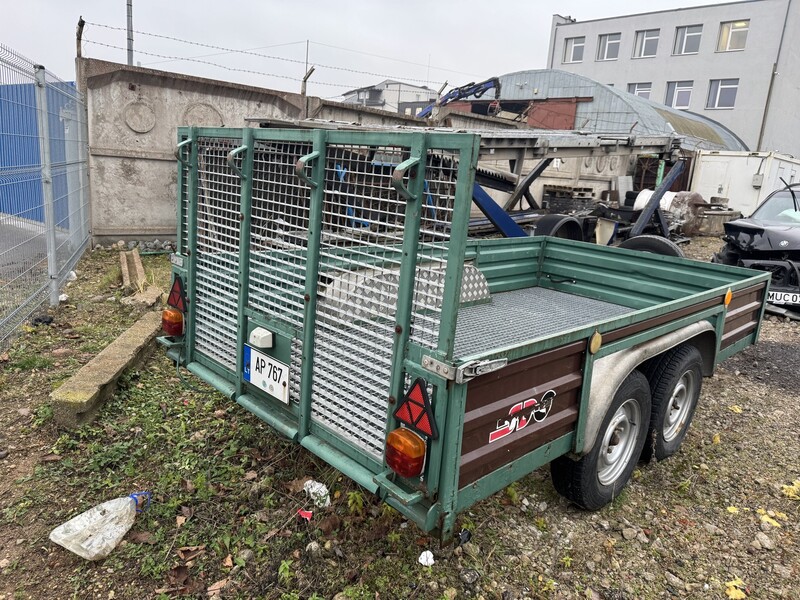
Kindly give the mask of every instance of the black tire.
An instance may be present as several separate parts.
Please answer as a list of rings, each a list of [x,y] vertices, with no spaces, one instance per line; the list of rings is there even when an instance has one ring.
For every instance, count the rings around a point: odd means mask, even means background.
[[[680,257],[683,258],[685,255],[679,246],[667,238],[655,235],[639,235],[627,239],[620,244],[619,247],[631,250],[635,250],[668,256]]]
[[[542,217],[533,224],[533,235],[542,235],[579,241],[583,241],[583,233],[579,222],[574,217],[558,214],[550,214]]]
[[[661,358],[650,362],[645,370],[651,389],[652,407],[648,436],[642,452],[642,459],[647,461],[654,457],[658,462],[676,453],[684,439],[694,414],[702,386],[702,375],[703,359],[698,349],[691,345],[683,345],[669,350]]]
[[[564,456],[558,458],[551,462],[551,474],[554,487],[564,497],[587,510],[597,510],[616,498],[628,481],[637,463],[646,440],[651,408],[650,389],[647,379],[640,371],[634,370],[620,385],[603,419],[591,451],[576,461]],[[617,451],[617,457],[611,456]]]

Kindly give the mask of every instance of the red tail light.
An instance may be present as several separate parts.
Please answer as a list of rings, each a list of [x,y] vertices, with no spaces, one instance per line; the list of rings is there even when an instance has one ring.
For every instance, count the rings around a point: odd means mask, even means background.
[[[408,478],[420,475],[424,466],[426,450],[426,443],[419,435],[406,428],[398,428],[387,435],[385,458],[388,466],[396,473],[402,477]]]
[[[184,334],[184,321],[182,312],[175,308],[167,308],[162,313],[162,330],[169,336],[179,336]]]

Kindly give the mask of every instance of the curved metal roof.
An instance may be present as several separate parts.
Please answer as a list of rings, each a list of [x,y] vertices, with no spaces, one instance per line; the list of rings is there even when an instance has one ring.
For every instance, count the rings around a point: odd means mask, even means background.
[[[713,120],[697,114],[672,108],[595,81],[585,76],[554,69],[520,71],[500,76],[501,88],[500,99],[521,101],[555,99],[584,98],[588,100],[577,102],[575,122],[576,129],[589,130],[598,133],[628,133],[646,135],[662,135],[674,132],[684,139],[683,147],[688,149],[723,150],[749,150],[742,140],[726,127]]]

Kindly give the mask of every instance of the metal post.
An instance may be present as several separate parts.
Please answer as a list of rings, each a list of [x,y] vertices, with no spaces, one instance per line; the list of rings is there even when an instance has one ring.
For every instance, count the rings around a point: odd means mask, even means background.
[[[43,199],[49,282],[49,300],[51,306],[57,306],[59,302],[58,268],[57,261],[54,204],[52,184],[51,159],[50,155],[49,114],[47,102],[46,69],[41,65],[35,65],[37,120],[39,139]]]
[[[84,238],[84,226],[82,216],[83,197],[82,192],[82,169],[80,165],[80,124],[77,113],[77,102],[75,107],[62,108],[60,116],[61,120],[64,125],[65,141],[65,163],[69,166],[66,174],[67,184],[68,212],[67,217],[69,247],[70,257],[80,247]]]
[[[313,65],[310,69],[307,69],[306,73],[303,78],[301,84],[301,96],[303,104],[302,119],[308,119],[308,104],[306,91],[307,87],[307,82],[310,77],[313,73],[315,69]]]
[[[665,167],[665,160],[659,160],[659,161],[655,185],[658,186],[662,183],[664,175]]]
[[[133,0],[127,0],[127,66],[133,66],[133,17],[132,13],[133,11],[132,6]]]

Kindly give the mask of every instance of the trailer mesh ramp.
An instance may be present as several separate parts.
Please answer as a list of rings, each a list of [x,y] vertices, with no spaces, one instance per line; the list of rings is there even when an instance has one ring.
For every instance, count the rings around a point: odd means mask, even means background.
[[[455,357],[460,359],[550,336],[562,332],[582,327],[633,312],[635,309],[611,303],[539,287],[534,287],[493,294],[490,303],[464,307],[459,310],[455,341]]]
[[[389,396],[395,321],[399,291],[397,275],[403,258],[402,246],[406,230],[405,224],[406,202],[391,186],[393,168],[405,158],[406,148],[347,145],[329,145],[326,158],[319,285],[323,297],[318,309],[315,334],[314,382],[311,409],[312,421],[329,429],[378,460],[382,457]],[[441,154],[431,151],[427,158],[412,313],[411,340],[427,348],[437,348],[444,280],[435,274],[444,269],[456,186],[456,168],[453,161],[443,161]],[[341,301],[346,293],[348,301]]]

